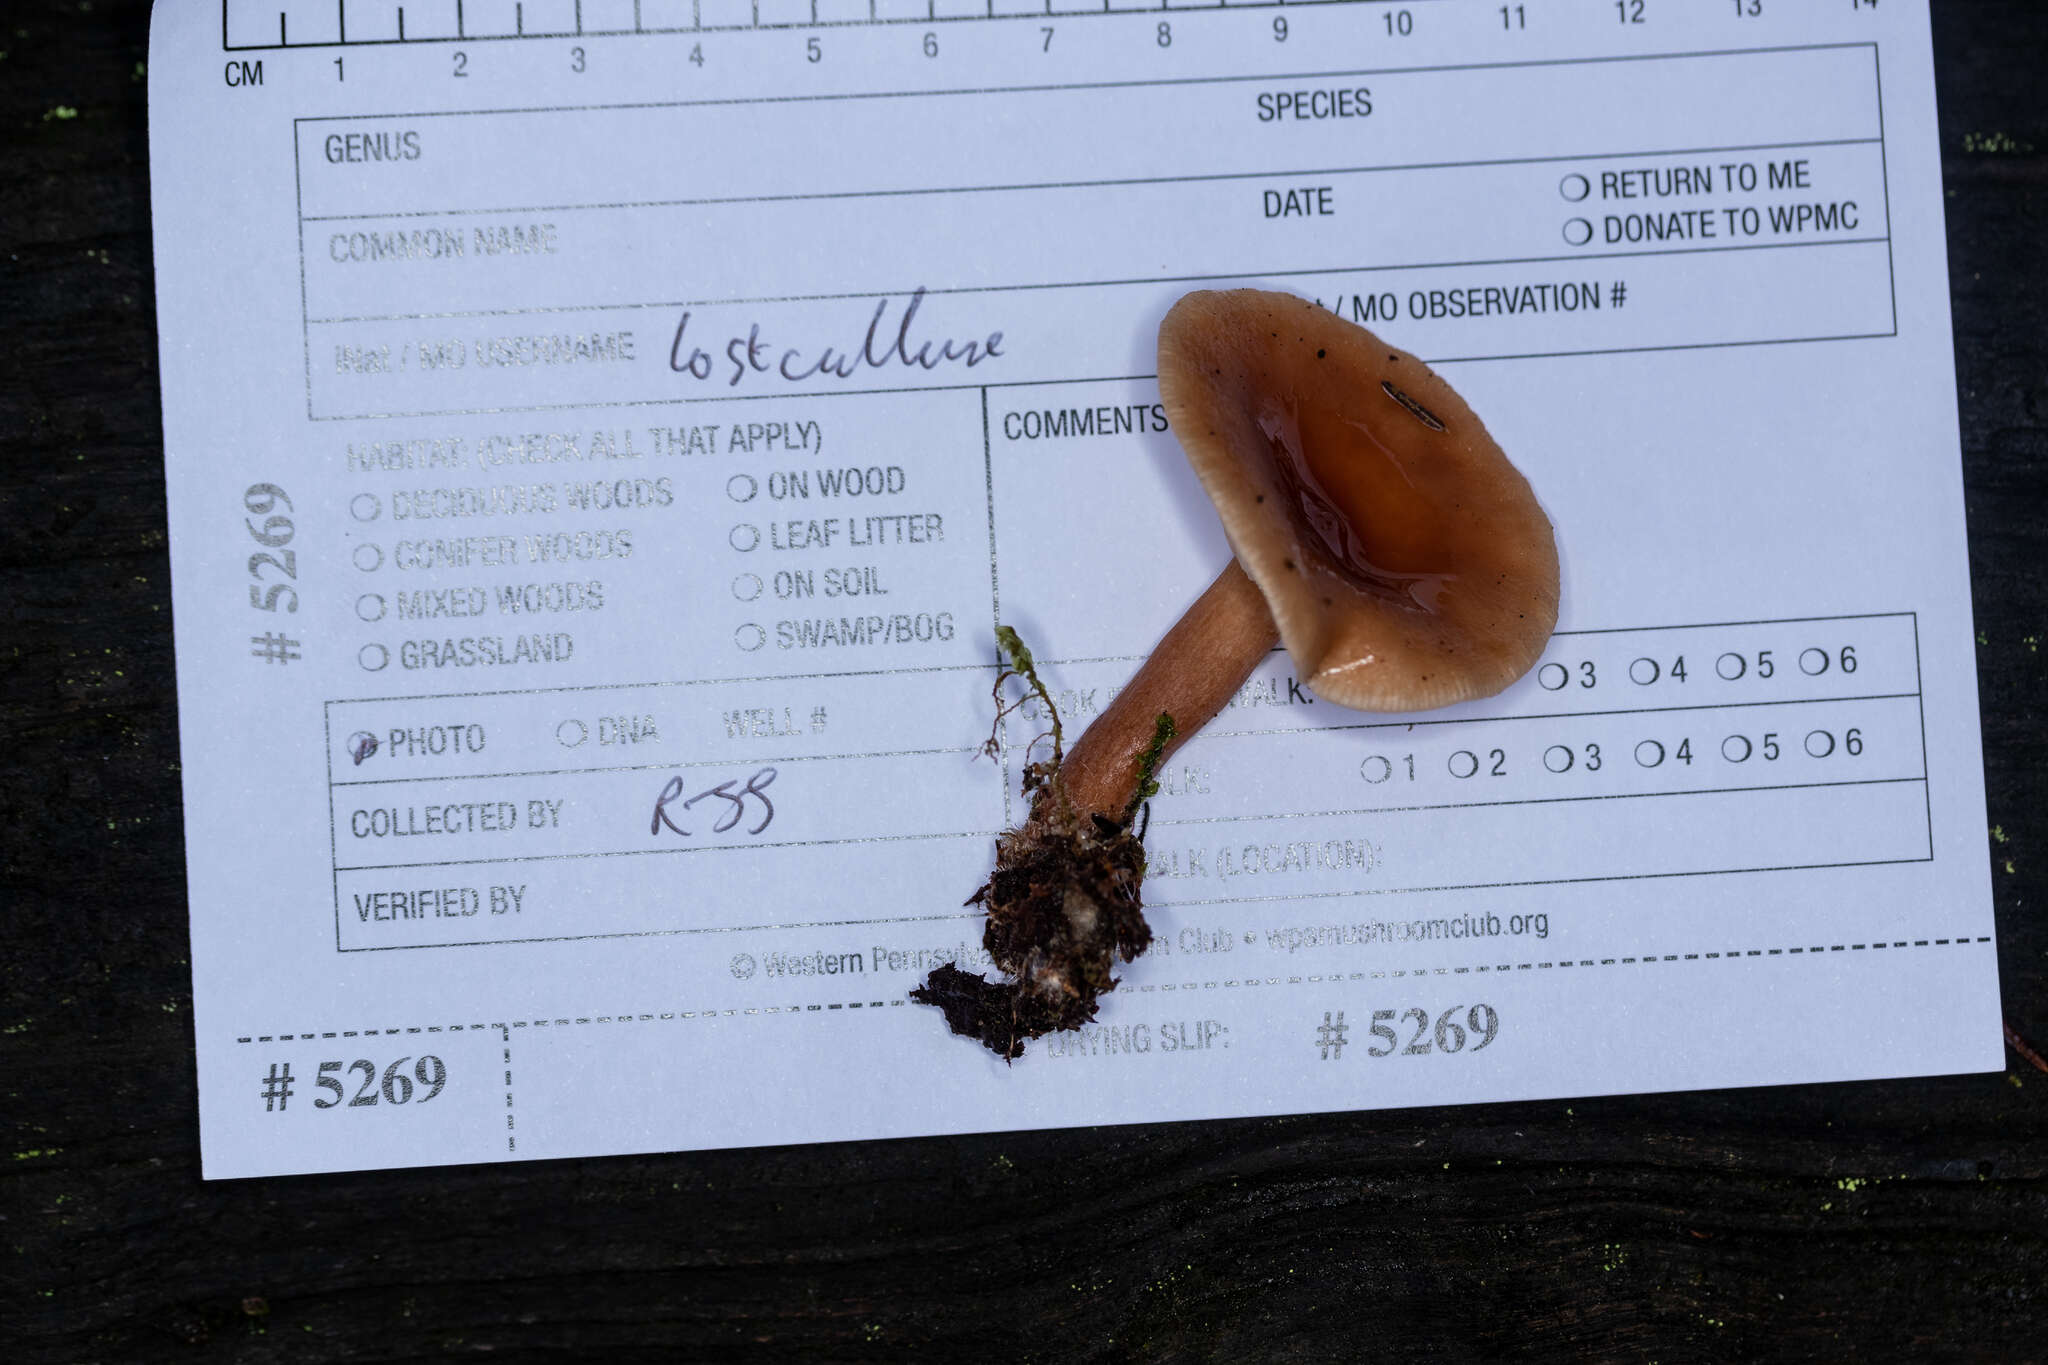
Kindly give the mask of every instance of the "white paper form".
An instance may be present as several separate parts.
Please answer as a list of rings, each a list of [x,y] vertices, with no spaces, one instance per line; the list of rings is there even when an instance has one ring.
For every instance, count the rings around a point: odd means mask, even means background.
[[[162,0],[151,37],[152,160],[205,1171],[222,1176],[1993,1069],[2001,1062],[1927,21],[1923,4],[1369,2],[1080,10],[1068,0]],[[1279,651],[1167,770],[1148,833],[1155,942],[1085,1032],[1044,1039],[1008,1067],[905,996],[939,962],[986,967],[969,895],[1019,806],[1017,755],[1043,718],[1016,716],[1003,760],[985,760],[998,621],[1033,645],[1071,727],[1095,713],[1229,553],[1168,430],[1152,376],[1157,321],[1184,290],[1250,284],[1302,293],[1439,364],[1529,476],[1559,530],[1563,618],[1540,667],[1497,699],[1416,717],[1363,716],[1314,699]]]

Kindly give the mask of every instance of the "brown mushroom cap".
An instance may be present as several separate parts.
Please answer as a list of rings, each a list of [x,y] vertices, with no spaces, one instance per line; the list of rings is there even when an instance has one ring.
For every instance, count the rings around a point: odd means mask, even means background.
[[[1188,294],[1169,312],[1159,332],[1159,385],[1170,422],[1221,519],[1238,561],[1264,593],[1293,662],[1319,696],[1348,707],[1382,712],[1424,709],[1497,693],[1534,665],[1555,626],[1560,573],[1552,527],[1526,481],[1456,392],[1418,359],[1304,299],[1281,293],[1239,290]]]

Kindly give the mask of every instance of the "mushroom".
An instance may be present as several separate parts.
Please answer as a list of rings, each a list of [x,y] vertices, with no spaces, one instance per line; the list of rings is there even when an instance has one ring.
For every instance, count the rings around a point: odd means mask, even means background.
[[[994,876],[970,902],[988,906],[984,945],[1012,981],[991,983],[954,965],[940,967],[912,997],[942,1007],[951,1027],[1014,1059],[1028,1038],[1092,1020],[1116,955],[1129,962],[1150,942],[1138,892],[1143,873],[1142,833],[1131,828],[1159,764],[1214,716],[1279,640],[1318,697],[1359,710],[1400,713],[1496,694],[1534,665],[1555,626],[1560,576],[1552,528],[1529,486],[1458,394],[1421,361],[1304,299],[1280,293],[1243,290],[1188,294],[1169,312],[1160,329],[1158,379],[1169,421],[1220,516],[1235,557],[1161,640],[1137,674],[1066,753],[1054,718],[1052,763],[1026,766],[1026,790],[1035,796],[1027,821],[1000,838]],[[1046,699],[1027,652],[1007,634],[1013,667]]]

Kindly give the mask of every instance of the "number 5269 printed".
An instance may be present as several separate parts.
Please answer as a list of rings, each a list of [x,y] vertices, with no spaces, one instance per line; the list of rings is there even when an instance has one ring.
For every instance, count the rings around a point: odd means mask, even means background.
[[[332,1093],[314,1097],[315,1108],[329,1109],[346,1103],[348,1107],[374,1106],[380,1102],[400,1106],[415,1099],[415,1081],[425,1092],[417,1096],[419,1104],[431,1100],[441,1092],[448,1080],[445,1065],[438,1056],[421,1055],[407,1075],[404,1064],[415,1059],[405,1056],[384,1067],[380,1078],[376,1065],[365,1058],[351,1062],[327,1061],[319,1063],[316,1086]],[[345,1069],[350,1076],[360,1072],[361,1080],[354,1097],[349,1098],[341,1076]]]

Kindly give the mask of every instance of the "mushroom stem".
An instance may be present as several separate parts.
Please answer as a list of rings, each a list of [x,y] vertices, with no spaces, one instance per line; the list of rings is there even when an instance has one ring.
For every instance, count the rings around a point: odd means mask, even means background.
[[[1162,761],[1213,718],[1278,641],[1277,627],[1262,593],[1234,558],[1162,638],[1137,674],[1069,749],[1060,767],[1060,786],[1077,809],[1122,820],[1131,805],[1147,753],[1155,739],[1155,721],[1162,712],[1172,716],[1176,731],[1157,758]]]

